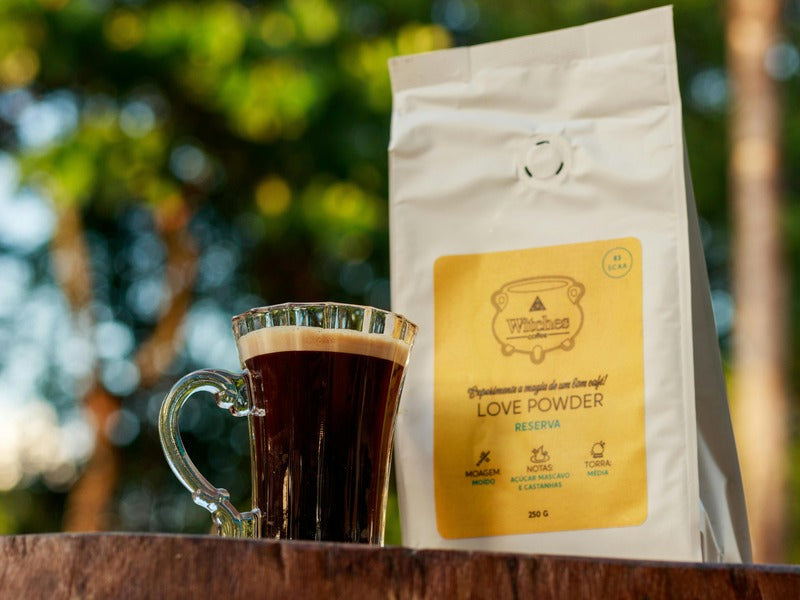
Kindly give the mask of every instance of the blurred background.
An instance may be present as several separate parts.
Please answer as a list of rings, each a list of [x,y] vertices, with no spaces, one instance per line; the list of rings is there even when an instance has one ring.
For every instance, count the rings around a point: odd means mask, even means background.
[[[391,102],[387,63],[389,57],[563,28],[663,4],[644,0],[434,0],[279,0],[1,0],[0,5],[0,534],[95,530],[208,532],[211,522],[167,469],[157,437],[157,414],[165,393],[182,374],[201,367],[238,368],[229,319],[249,307],[291,300],[340,300],[389,307],[387,203],[387,155]],[[800,0],[675,0],[675,25],[685,125],[720,342],[729,383],[758,561],[800,563],[800,456],[794,407],[800,363],[790,348],[800,334],[799,302],[791,293],[800,264]],[[250,499],[246,424],[207,402],[190,403],[182,426],[188,450],[202,471],[244,508]],[[400,543],[395,501],[391,501],[387,542]]]

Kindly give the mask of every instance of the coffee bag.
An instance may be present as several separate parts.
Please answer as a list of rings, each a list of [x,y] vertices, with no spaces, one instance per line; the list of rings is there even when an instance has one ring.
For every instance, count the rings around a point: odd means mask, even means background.
[[[498,42],[391,59],[390,68],[394,101],[390,148],[390,223],[393,308],[420,324],[420,331],[397,424],[395,449],[403,539],[406,545],[677,560],[738,561],[750,558],[745,510],[688,167],[685,157],[671,9],[663,8],[579,27]]]

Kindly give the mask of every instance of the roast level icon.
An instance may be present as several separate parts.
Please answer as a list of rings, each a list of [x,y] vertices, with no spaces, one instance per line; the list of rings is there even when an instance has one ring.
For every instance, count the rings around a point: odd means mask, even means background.
[[[586,291],[582,284],[567,276],[541,276],[512,281],[504,285],[492,295],[492,302],[496,310],[492,326],[494,335],[500,344],[502,353],[507,356],[516,353],[528,354],[533,363],[541,363],[548,352],[559,349],[570,350],[574,347],[575,339],[583,324],[583,312],[579,302]]]
[[[591,454],[592,458],[598,459],[604,457],[605,443],[603,440],[598,442],[594,443],[591,449]]]

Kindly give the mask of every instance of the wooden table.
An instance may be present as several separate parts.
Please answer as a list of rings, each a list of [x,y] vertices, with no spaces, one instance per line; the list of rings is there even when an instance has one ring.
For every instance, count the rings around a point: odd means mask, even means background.
[[[370,598],[488,598],[627,599],[694,598],[767,599],[792,600],[800,597],[800,567],[780,566],[703,565],[475,552],[378,548],[346,544],[233,540],[204,536],[120,534],[51,534],[0,537],[0,598],[18,599],[39,598],[335,598],[343,600],[364,600]]]

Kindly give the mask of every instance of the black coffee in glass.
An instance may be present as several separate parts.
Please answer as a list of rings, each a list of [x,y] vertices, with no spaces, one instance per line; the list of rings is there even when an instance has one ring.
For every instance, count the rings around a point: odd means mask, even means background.
[[[253,409],[250,417],[253,502],[260,512],[260,537],[374,543],[381,542],[395,416],[408,346],[399,341],[346,330],[277,327],[257,330],[239,339],[239,350],[247,371],[248,388]]]

